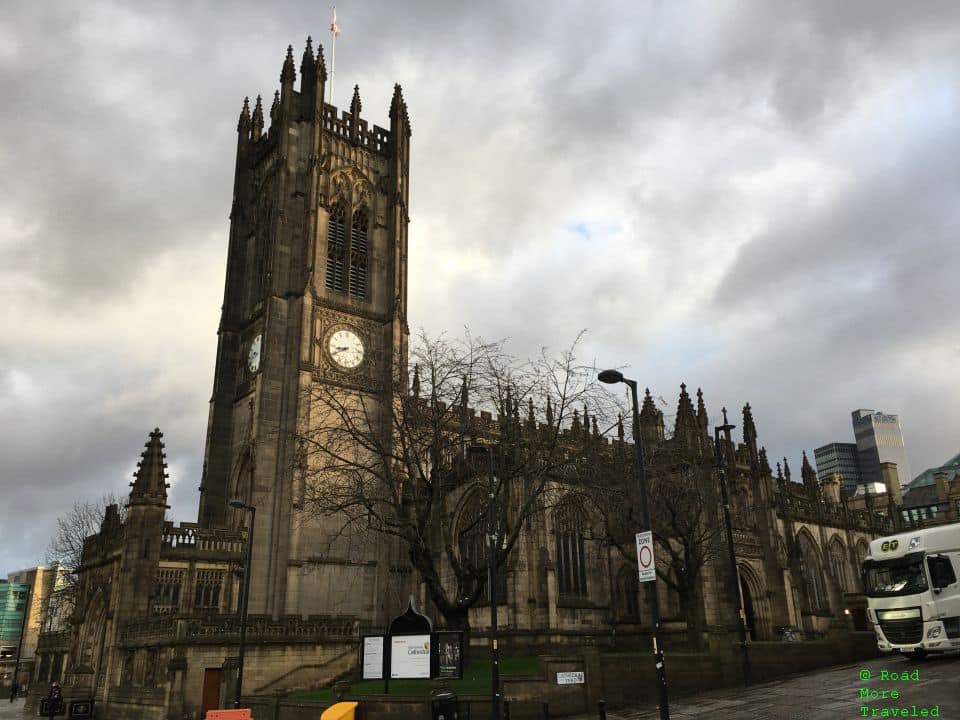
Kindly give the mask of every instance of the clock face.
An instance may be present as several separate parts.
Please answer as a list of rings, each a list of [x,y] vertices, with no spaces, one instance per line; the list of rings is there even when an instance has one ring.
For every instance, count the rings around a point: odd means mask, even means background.
[[[251,373],[256,373],[260,367],[262,336],[258,334],[250,344],[247,360],[247,367]]]
[[[330,335],[328,343],[328,351],[333,360],[343,368],[350,369],[358,367],[364,359],[364,347],[361,338],[352,330],[342,329],[334,332]]]

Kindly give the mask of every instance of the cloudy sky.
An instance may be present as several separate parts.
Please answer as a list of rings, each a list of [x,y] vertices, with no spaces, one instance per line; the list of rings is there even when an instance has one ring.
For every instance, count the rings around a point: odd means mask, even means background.
[[[366,119],[386,126],[393,82],[402,83],[412,119],[410,316],[412,326],[509,338],[519,354],[565,345],[586,327],[585,359],[621,366],[674,407],[680,382],[703,387],[710,413],[752,402],[762,443],[799,466],[800,452],[831,441],[852,441],[850,410],[864,406],[899,414],[915,474],[960,452],[960,319],[957,312],[960,163],[960,7],[954,2],[851,1],[486,2],[340,0],[334,103],[344,107],[358,82]],[[166,435],[175,519],[194,520],[225,263],[238,114],[244,95],[273,95],[287,44],[300,56],[308,33],[329,48],[329,7],[307,2],[22,2],[6,4],[0,23],[0,401],[0,572],[40,561],[58,514],[77,500],[125,490],[149,431],[158,425]]]

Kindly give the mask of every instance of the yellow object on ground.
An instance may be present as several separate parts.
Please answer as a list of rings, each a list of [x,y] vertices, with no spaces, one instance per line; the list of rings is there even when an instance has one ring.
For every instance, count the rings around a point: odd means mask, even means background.
[[[322,714],[320,720],[354,720],[355,712],[358,703],[354,701],[343,701],[335,704],[327,708]]]

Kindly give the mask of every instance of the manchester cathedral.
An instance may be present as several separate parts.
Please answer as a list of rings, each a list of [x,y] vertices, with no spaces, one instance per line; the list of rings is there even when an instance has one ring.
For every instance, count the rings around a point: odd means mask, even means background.
[[[244,100],[239,117],[224,293],[196,521],[175,521],[167,516],[167,476],[162,431],[144,428],[145,440],[125,510],[108,507],[99,532],[85,541],[71,623],[49,626],[41,638],[32,686],[39,689],[58,679],[66,697],[94,698],[98,717],[199,718],[210,708],[224,707],[235,683],[240,632],[239,611],[248,535],[252,541],[244,689],[251,697],[324,686],[355,668],[360,633],[383,626],[414,596],[426,614],[438,617],[404,549],[385,536],[359,547],[346,538],[336,517],[304,514],[306,472],[298,437],[331,419],[309,399],[320,386],[387,416],[408,376],[408,291],[410,120],[400,85],[395,86],[383,127],[365,119],[358,86],[346,111],[325,102],[328,78],[323,52],[308,40],[298,67],[291,46],[282,65],[279,90],[269,99]],[[774,640],[787,629],[801,638],[821,638],[859,623],[863,599],[858,570],[870,538],[890,532],[896,513],[884,495],[859,508],[848,505],[836,480],[819,482],[804,454],[797,483],[786,460],[771,462],[762,448],[749,404],[738,415],[743,437],[724,443],[738,579],[722,557],[705,562],[692,594],[658,582],[667,638],[728,633],[737,592],[752,641]],[[650,615],[633,565],[597,529],[605,523],[584,507],[561,503],[526,528],[519,561],[508,563],[497,593],[502,641],[555,653],[583,642],[649,637]],[[640,434],[648,457],[667,451],[714,482],[717,460],[704,397],[681,386],[671,424],[648,391],[642,406]],[[585,414],[564,430],[565,443],[614,453],[631,443],[599,436]],[[470,621],[482,641],[487,614],[477,611]],[[717,500],[702,516],[703,523],[721,523]]]

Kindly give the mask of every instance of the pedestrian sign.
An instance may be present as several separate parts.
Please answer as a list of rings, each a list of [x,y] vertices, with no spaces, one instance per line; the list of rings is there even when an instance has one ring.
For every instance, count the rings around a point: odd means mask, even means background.
[[[654,551],[651,531],[647,531],[636,534],[636,539],[637,555],[639,574],[639,582],[655,582],[656,576],[654,557]]]

